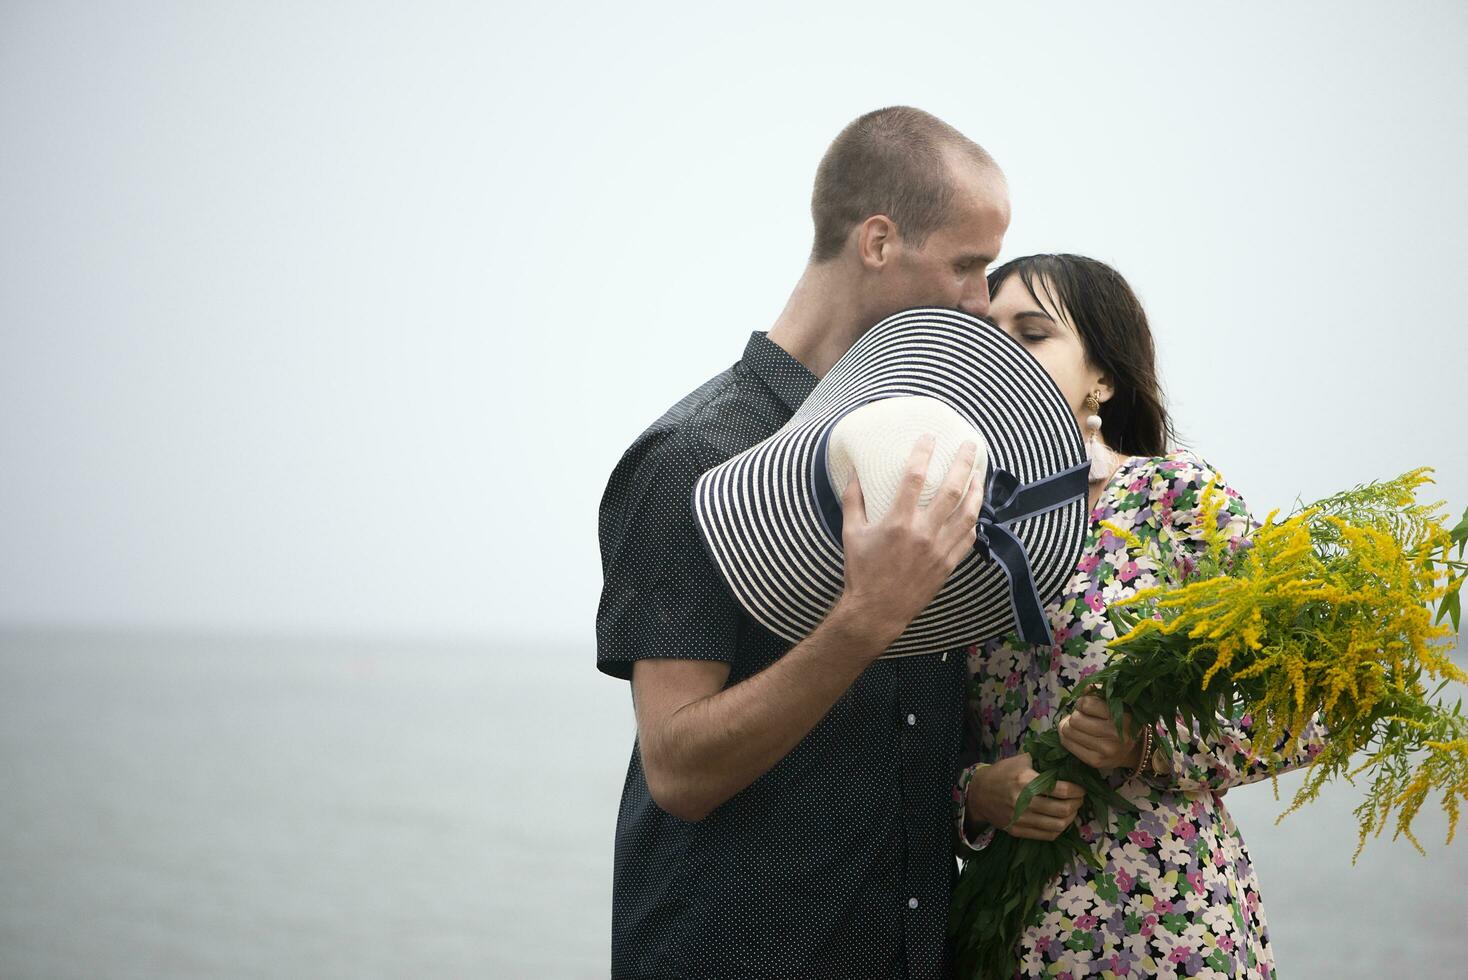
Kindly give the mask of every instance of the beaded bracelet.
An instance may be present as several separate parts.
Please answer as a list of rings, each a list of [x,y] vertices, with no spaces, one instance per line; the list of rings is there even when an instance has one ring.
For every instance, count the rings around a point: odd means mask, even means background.
[[[1143,728],[1141,750],[1137,766],[1128,774],[1128,779],[1134,779],[1140,776],[1148,767],[1151,761],[1153,732],[1151,726]]]

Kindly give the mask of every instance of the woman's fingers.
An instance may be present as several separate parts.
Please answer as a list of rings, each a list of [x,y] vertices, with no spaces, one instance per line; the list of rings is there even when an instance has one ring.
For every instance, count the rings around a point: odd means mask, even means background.
[[[982,770],[970,784],[968,805],[976,815],[982,815],[990,825],[1018,838],[1052,841],[1074,822],[1084,799],[1084,789],[1073,783],[1060,781],[1046,794],[1037,794],[1031,799],[1024,812],[1015,818],[1013,808],[1024,790],[1039,774],[1031,767],[1028,754],[1022,753],[1002,760]]]
[[[1070,716],[1084,730],[1102,737],[1122,738],[1117,732],[1116,724],[1105,701],[1093,695],[1087,695],[1077,700],[1075,712]],[[1123,727],[1127,737],[1131,737],[1134,728],[1130,712],[1123,711]]]
[[[1028,810],[1025,815],[1006,826],[999,828],[1012,836],[1040,840],[1053,840],[1065,831],[1074,821],[1074,815],[1068,819],[1031,814]]]
[[[1106,729],[1111,728],[1110,722],[1097,719],[1089,716],[1074,714],[1064,719],[1062,724],[1066,730],[1084,735],[1088,737],[1095,737],[1104,735]]]
[[[1064,817],[1068,804],[1064,801],[1051,799],[1037,795],[1030,802],[1025,813],[1032,813],[1038,816],[1059,818]]]
[[[1092,764],[1090,757],[1095,751],[1097,740],[1095,736],[1085,730],[1081,721],[1072,716],[1068,716],[1061,721],[1057,728],[1062,746],[1073,755],[1085,762]]]
[[[1093,696],[1078,698],[1075,711],[1062,720],[1057,727],[1062,745],[1078,759],[1096,768],[1113,768],[1123,763],[1133,753],[1136,737],[1129,713],[1122,716],[1126,736],[1119,735],[1105,702]]]
[[[1063,833],[1072,821],[1062,818],[1037,815],[1029,816],[1027,811],[1028,819],[1023,818],[1014,822],[1008,830],[1013,836],[1044,840],[1051,840]]]
[[[1060,739],[1063,747],[1074,756],[1089,765],[1095,765],[1095,759],[1105,755],[1105,742],[1079,731],[1073,726],[1069,726],[1060,732]]]
[[[1047,794],[1038,794],[1031,799],[1024,812],[1004,829],[1014,836],[1040,840],[1053,840],[1074,822],[1084,798],[1084,790],[1075,784],[1061,781]],[[1010,803],[1011,809],[1022,790],[1037,774],[1027,767],[1017,774],[1016,788]]]
[[[1037,816],[1061,820],[1067,822],[1075,816],[1079,809],[1081,800],[1064,800],[1046,796],[1037,796],[1032,799],[1025,813],[1033,813]]]
[[[1119,740],[1115,725],[1108,713],[1099,717],[1089,713],[1082,714],[1078,711],[1062,721],[1062,725],[1067,728],[1082,733],[1093,738]]]

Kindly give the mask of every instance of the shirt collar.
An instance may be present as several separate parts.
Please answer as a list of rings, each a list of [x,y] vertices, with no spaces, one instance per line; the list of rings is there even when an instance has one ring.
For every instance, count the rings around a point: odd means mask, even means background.
[[[741,362],[751,372],[794,413],[806,399],[818,383],[818,379],[799,361],[770,339],[765,332],[754,331],[747,344]]]

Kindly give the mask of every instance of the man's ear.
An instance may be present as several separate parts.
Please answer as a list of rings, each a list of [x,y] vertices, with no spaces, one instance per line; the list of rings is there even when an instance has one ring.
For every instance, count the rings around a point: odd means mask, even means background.
[[[866,219],[855,229],[857,254],[863,265],[869,268],[879,268],[891,260],[900,241],[895,223],[885,215],[877,214]]]

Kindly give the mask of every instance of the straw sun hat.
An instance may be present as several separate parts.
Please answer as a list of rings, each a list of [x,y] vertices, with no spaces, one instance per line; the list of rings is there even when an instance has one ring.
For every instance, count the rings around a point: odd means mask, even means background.
[[[1057,594],[1076,566],[1087,524],[1087,461],[1080,432],[1063,395],[1040,364],[1000,328],[954,310],[918,309],[895,314],[869,330],[828,372],[794,416],[773,436],[708,471],[695,484],[693,507],[700,533],[719,571],[740,603],[756,621],[789,643],[799,642],[820,623],[843,591],[841,492],[854,470],[860,482],[869,521],[879,521],[890,507],[913,445],[924,432],[937,438],[920,504],[928,503],[966,438],[979,444],[971,478],[986,481],[978,544],[884,656],[902,656],[941,652],[1017,631],[1028,643],[1052,642],[1042,605]]]

